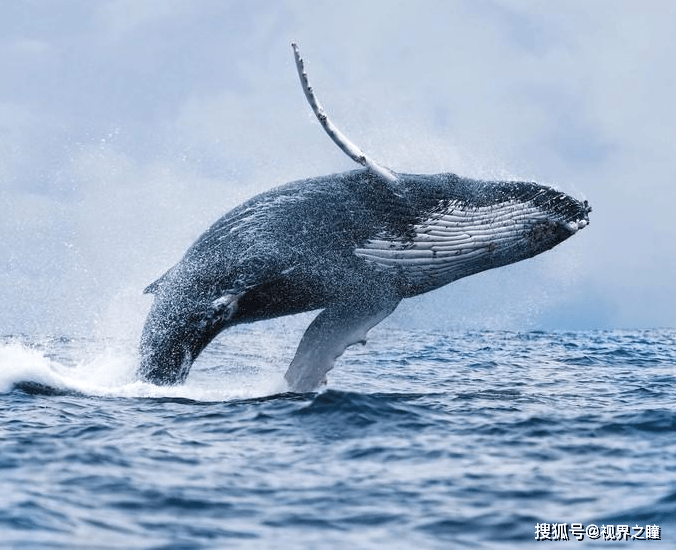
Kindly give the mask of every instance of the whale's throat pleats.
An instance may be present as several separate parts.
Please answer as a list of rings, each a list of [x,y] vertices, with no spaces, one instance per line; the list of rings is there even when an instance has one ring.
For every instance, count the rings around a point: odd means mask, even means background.
[[[418,291],[430,290],[471,274],[512,262],[515,249],[528,246],[528,235],[534,223],[546,221],[546,214],[531,202],[508,201],[489,206],[474,207],[458,202],[451,202],[442,209],[416,224],[406,237],[384,234],[369,240],[354,253],[382,271],[390,270],[402,276]]]

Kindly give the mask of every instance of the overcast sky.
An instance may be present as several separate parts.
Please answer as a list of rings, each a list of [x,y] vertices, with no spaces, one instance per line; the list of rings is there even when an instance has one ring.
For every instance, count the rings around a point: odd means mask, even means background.
[[[44,2],[2,2],[0,14],[0,333],[137,334],[152,300],[140,291],[182,257],[183,252],[213,221],[246,198],[290,180],[352,169],[355,165],[332,144],[316,123],[300,89],[289,43],[298,40],[317,93],[338,126],[378,162],[401,172],[454,172],[471,177],[525,179],[554,185],[593,204],[590,226],[555,249],[535,259],[459,281],[428,295],[404,301],[390,322],[402,326],[445,328],[559,329],[676,326],[676,70],[676,3],[669,1],[405,1],[341,2],[73,0]]]

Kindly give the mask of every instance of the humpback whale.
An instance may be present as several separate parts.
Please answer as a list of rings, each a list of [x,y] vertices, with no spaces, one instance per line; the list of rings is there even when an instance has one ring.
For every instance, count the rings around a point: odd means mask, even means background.
[[[305,96],[328,136],[363,169],[291,182],[251,198],[219,219],[190,247],[180,261],[144,290],[155,296],[140,339],[140,378],[161,385],[183,383],[196,357],[223,330],[234,325],[321,309],[304,334],[285,376],[291,391],[312,391],[325,381],[327,373],[347,347],[365,340],[367,332],[394,311],[402,299],[416,296],[470,275],[532,257],[554,247],[588,224],[590,206],[548,186],[522,181],[481,181],[447,173],[429,175],[396,173],[372,160],[334,126],[315,95],[296,44],[292,44],[297,69]]]

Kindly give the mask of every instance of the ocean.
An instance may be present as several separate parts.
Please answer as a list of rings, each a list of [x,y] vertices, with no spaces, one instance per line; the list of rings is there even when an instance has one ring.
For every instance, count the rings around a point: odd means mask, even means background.
[[[376,327],[366,345],[349,349],[329,374],[328,386],[313,394],[285,393],[281,378],[300,337],[270,322],[231,329],[210,346],[197,361],[184,387],[157,387],[135,380],[135,341],[14,335],[0,337],[0,548],[96,549],[303,548],[319,549],[430,548],[500,548],[549,547],[542,540],[568,538],[565,548],[618,545],[676,548],[676,330],[552,332],[459,331],[447,333]]]

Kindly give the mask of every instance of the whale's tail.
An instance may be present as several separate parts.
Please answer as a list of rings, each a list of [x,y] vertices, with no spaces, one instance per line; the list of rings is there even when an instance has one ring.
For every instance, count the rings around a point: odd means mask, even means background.
[[[140,365],[139,374],[142,379],[160,385],[168,385],[182,383],[187,376],[194,361],[203,350],[228,324],[237,309],[238,295],[226,295],[214,301],[206,299],[191,289],[185,289],[181,292],[163,292],[163,284],[156,282],[147,287],[146,292],[155,293],[155,299],[143,329],[139,350],[140,356]]]
[[[139,348],[140,356],[140,364],[139,375],[143,380],[160,385],[166,385],[182,383],[187,376],[194,360],[211,339],[201,331],[197,331],[192,315],[181,316],[180,311],[184,308],[173,307],[166,301],[156,297],[144,327]]]

